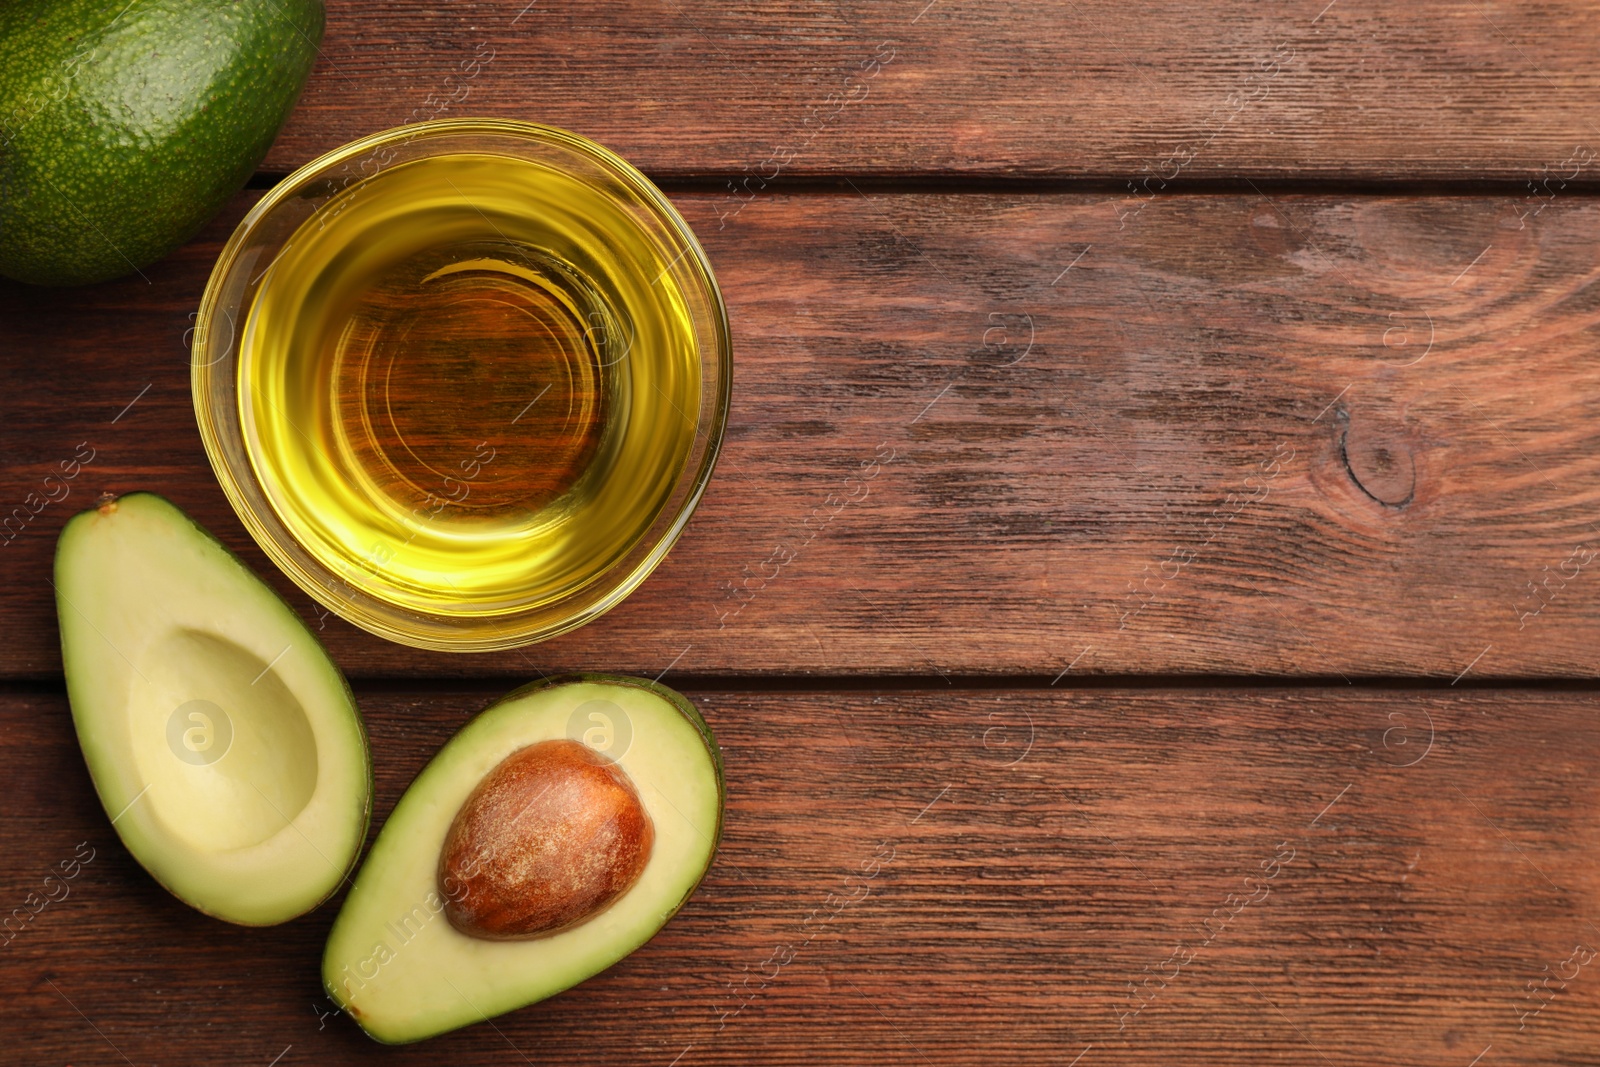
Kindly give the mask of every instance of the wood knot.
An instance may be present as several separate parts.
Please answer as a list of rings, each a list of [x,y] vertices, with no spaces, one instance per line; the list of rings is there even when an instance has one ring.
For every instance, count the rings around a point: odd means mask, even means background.
[[[1342,434],[1340,443],[1341,455],[1346,471],[1356,486],[1369,498],[1387,507],[1404,508],[1415,498],[1417,474],[1412,444],[1400,427],[1369,416],[1352,417],[1348,411],[1341,411]]]
[[[1297,250],[1293,232],[1286,227],[1278,209],[1270,204],[1261,204],[1252,212],[1249,222],[1251,239],[1260,250],[1272,256],[1283,257],[1291,254]]]

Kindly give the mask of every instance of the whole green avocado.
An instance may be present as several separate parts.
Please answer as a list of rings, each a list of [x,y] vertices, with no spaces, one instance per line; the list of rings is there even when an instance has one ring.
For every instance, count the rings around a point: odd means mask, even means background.
[[[0,0],[0,274],[34,284],[73,285],[102,281],[137,271],[189,239],[253,174],[297,100],[317,56],[324,23],[323,0]]]

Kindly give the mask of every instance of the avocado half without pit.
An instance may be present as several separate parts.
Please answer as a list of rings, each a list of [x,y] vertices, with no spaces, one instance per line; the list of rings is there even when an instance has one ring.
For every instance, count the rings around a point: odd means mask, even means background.
[[[66,682],[77,735],[101,801],[129,852],[167,889],[202,912],[240,924],[269,926],[313,908],[337,888],[353,865],[367,828],[372,780],[365,732],[344,678],[293,611],[237,558],[175,506],[159,496],[139,492],[104,502],[68,521],[57,544],[55,579]]]
[[[370,1036],[387,1043],[411,1042],[479,1021],[557,994],[622,959],[655,935],[689,898],[711,865],[721,831],[724,797],[721,757],[712,733],[689,700],[660,684],[620,677],[580,674],[523,687],[478,716],[445,745],[403,795],[357,875],[328,940],[322,975],[328,992]]]

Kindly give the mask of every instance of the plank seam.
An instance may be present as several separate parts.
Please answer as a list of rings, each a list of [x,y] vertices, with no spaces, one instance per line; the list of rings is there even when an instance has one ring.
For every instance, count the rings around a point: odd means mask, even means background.
[[[770,182],[761,196],[784,195],[1036,195],[1133,196],[1135,189],[1134,178],[1126,175],[1053,176],[1049,175],[985,176],[930,172],[822,175],[778,178]],[[1301,178],[1244,177],[1177,178],[1168,182],[1158,196],[1247,196],[1402,197],[1433,198],[1498,197],[1522,198],[1539,191],[1532,179],[1483,178],[1439,179],[1305,177]],[[650,175],[652,181],[667,194],[691,195],[732,194],[735,180],[743,175],[709,174],[701,175]],[[1600,179],[1568,181],[1561,191],[1561,197],[1600,198]],[[285,173],[257,172],[246,182],[246,189],[268,190],[289,176]]]

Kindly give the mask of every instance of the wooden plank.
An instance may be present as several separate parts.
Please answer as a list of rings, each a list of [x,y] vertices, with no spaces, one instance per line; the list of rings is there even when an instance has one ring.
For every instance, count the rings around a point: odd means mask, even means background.
[[[987,5],[947,0],[797,2],[760,0],[729,6],[688,5],[669,0],[591,6],[506,0],[395,0],[378,19],[354,0],[330,0],[323,54],[306,96],[265,163],[283,173],[334,147],[380,129],[431,118],[484,115],[546,122],[593,136],[657,176],[749,177],[754,188],[779,177],[935,174],[1181,178],[1265,177],[1569,179],[1574,151],[1588,152],[1578,171],[1593,180],[1600,114],[1592,56],[1600,49],[1600,13],[1578,2],[1437,0],[1395,6],[1347,0],[1263,4],[1025,0],[998,14]]]
[[[0,987],[8,990],[7,1041],[28,1062],[135,1063],[485,1063],[530,1062],[621,1064],[969,1063],[978,1048],[1004,1063],[1055,1064],[1392,1062],[1462,1066],[1492,1046],[1490,1062],[1585,1063],[1600,1042],[1600,858],[1600,696],[1591,692],[1298,690],[694,693],[722,741],[729,769],[729,817],[721,856],[698,895],[654,942],[596,979],[547,1003],[421,1046],[387,1051],[366,1040],[319,995],[318,962],[333,906],[278,929],[246,931],[200,917],[166,895],[126,856],[94,799],[59,695],[0,698],[0,796],[5,812],[0,904],[19,907],[58,863],[93,852],[63,900],[44,906],[0,951]],[[380,821],[427,757],[488,695],[362,695],[373,735]]]
[[[528,651],[482,656],[423,654],[353,631],[272,575],[352,674],[525,674],[533,668],[774,674],[1236,673],[1458,677],[1594,676],[1600,633],[1596,513],[1600,492],[1600,365],[1594,356],[1600,300],[1593,250],[1600,235],[1600,203],[1565,197],[1542,210],[1504,199],[1158,198],[1119,220],[1120,200],[1077,196],[824,196],[760,199],[719,229],[720,197],[683,196],[677,202],[705,239],[730,303],[737,362],[732,422],[722,465],[696,518],[668,561],[626,604],[592,626]],[[218,245],[244,200],[202,238],[140,278],[76,292],[0,287],[7,388],[0,432],[0,497],[9,513],[85,446],[96,451],[63,502],[49,504],[0,551],[0,601],[9,624],[0,671],[47,678],[59,671],[48,568],[60,523],[103,490],[165,492],[266,571],[214,482],[193,426],[183,337]]]

